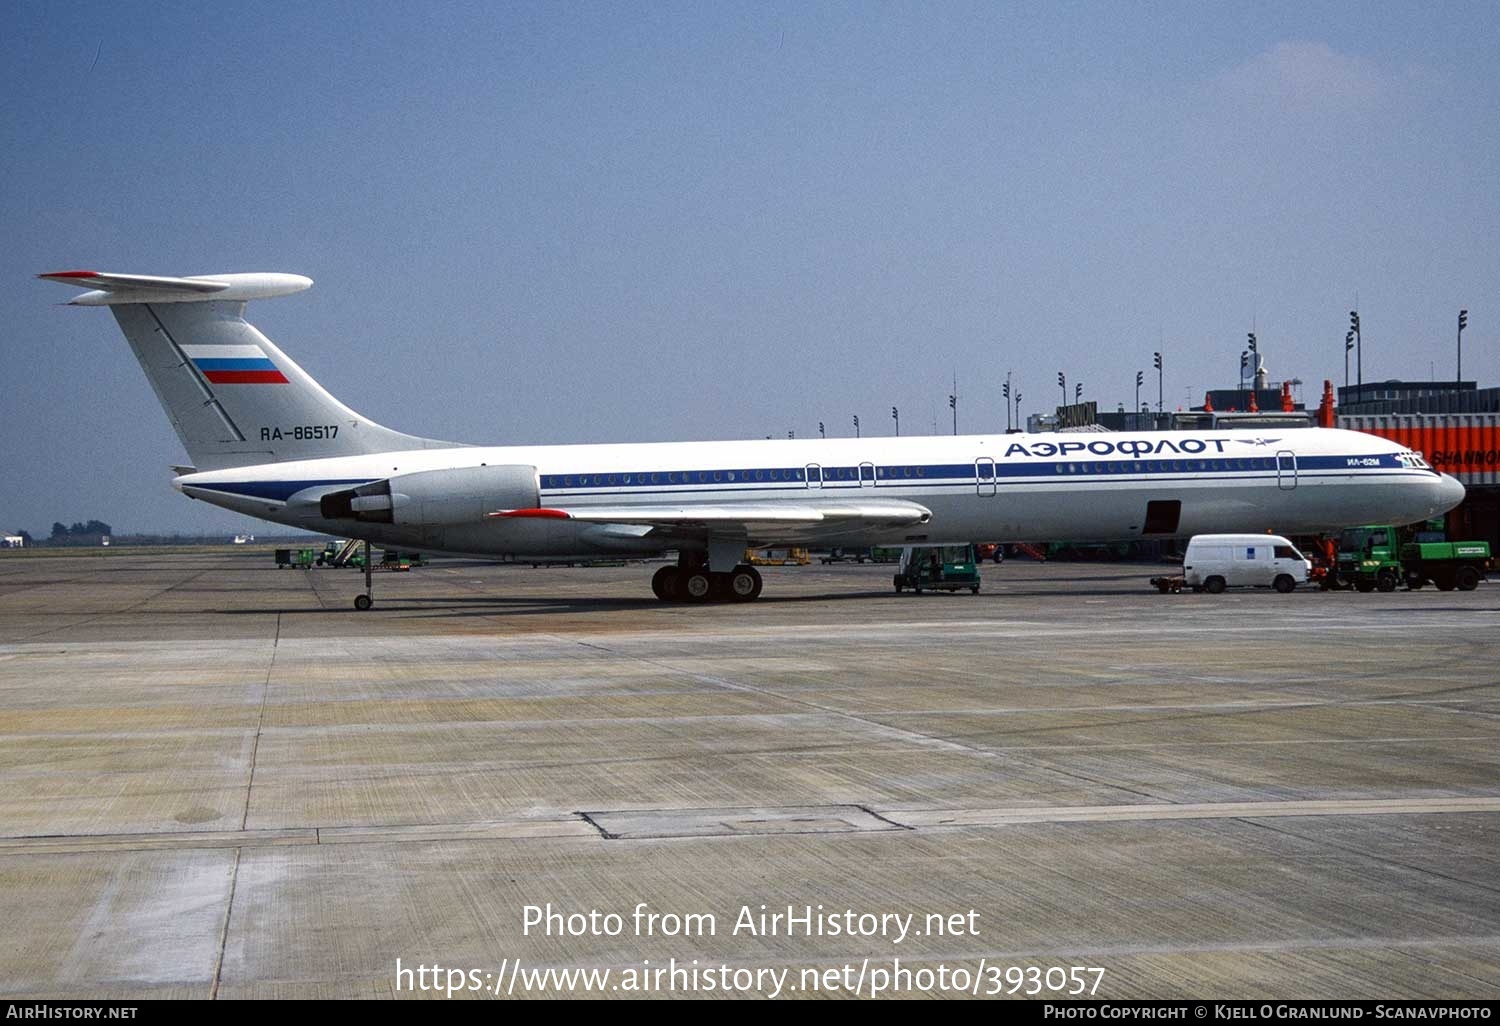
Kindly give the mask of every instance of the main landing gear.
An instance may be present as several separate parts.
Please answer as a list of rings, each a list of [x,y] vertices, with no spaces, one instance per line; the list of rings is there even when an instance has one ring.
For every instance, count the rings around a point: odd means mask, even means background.
[[[712,572],[703,562],[690,565],[666,566],[657,570],[652,579],[652,589],[657,598],[665,602],[682,602],[697,603],[711,601],[748,602],[758,598],[762,591],[763,583],[761,575],[753,566],[742,564],[727,572]]]

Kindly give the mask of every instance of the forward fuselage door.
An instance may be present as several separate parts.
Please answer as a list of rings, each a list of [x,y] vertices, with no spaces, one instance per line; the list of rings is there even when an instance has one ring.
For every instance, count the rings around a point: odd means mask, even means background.
[[[995,461],[988,457],[981,457],[975,460],[975,478],[977,494],[986,497],[995,496],[997,492],[997,474]]]
[[[1297,466],[1295,453],[1283,449],[1276,454],[1278,487],[1282,490],[1294,490],[1297,485]]]

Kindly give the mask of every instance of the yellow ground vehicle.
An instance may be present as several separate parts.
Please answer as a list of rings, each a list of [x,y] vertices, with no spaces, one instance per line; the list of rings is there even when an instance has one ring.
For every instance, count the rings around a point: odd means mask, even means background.
[[[747,549],[745,555],[745,562],[752,565],[782,566],[791,565],[805,566],[810,564],[812,558],[806,548],[794,547],[786,549],[765,549],[761,550]]]

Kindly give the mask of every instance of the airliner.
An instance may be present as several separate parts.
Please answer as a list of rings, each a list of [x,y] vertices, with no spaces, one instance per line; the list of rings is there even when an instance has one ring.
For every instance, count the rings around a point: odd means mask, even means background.
[[[173,486],[189,497],[292,528],[345,536],[385,546],[508,561],[678,555],[652,577],[652,591],[665,602],[752,601],[762,593],[762,576],[743,560],[747,548],[794,546],[914,546],[985,541],[1166,539],[1208,532],[1322,533],[1365,523],[1409,523],[1442,514],[1464,499],[1464,487],[1407,448],[1370,434],[1335,429],[1267,429],[1078,434],[1072,433],[485,447],[407,435],[374,423],[339,402],[244,317],[246,302],[300,292],[313,284],[307,277],[270,272],[167,277],[75,270],[38,275],[43,279],[88,289],[70,305],[109,307],[182,441],[192,465],[174,467]],[[369,589],[355,606],[371,608]]]

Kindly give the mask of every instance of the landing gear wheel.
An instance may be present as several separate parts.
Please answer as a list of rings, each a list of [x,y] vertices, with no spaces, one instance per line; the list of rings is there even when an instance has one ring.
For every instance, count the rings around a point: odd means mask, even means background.
[[[727,575],[727,595],[732,601],[741,602],[753,601],[761,594],[763,583],[761,576],[753,566],[742,565],[737,567]]]
[[[354,598],[354,606],[357,611],[367,611],[373,606],[373,600],[369,595],[361,594]]]
[[[1380,571],[1377,577],[1376,586],[1379,591],[1385,593],[1394,592],[1399,582],[1396,572],[1389,567]]]
[[[1290,575],[1282,574],[1276,577],[1273,582],[1273,587],[1276,592],[1283,594],[1291,593],[1295,588],[1296,582]]]
[[[1226,582],[1222,577],[1216,576],[1211,576],[1205,582],[1203,587],[1208,593],[1217,595],[1223,593],[1226,586]]]
[[[677,567],[671,566],[665,566],[658,569],[653,576],[651,583],[652,591],[658,599],[664,602],[671,602],[677,599],[680,588],[679,572]]]
[[[1463,591],[1473,591],[1477,586],[1480,579],[1478,571],[1473,567],[1465,566],[1458,569],[1454,578],[1457,589]]]
[[[686,572],[682,577],[678,591],[681,598],[686,601],[695,603],[707,601],[711,596],[714,590],[714,581],[712,576],[708,571],[700,570]]]

